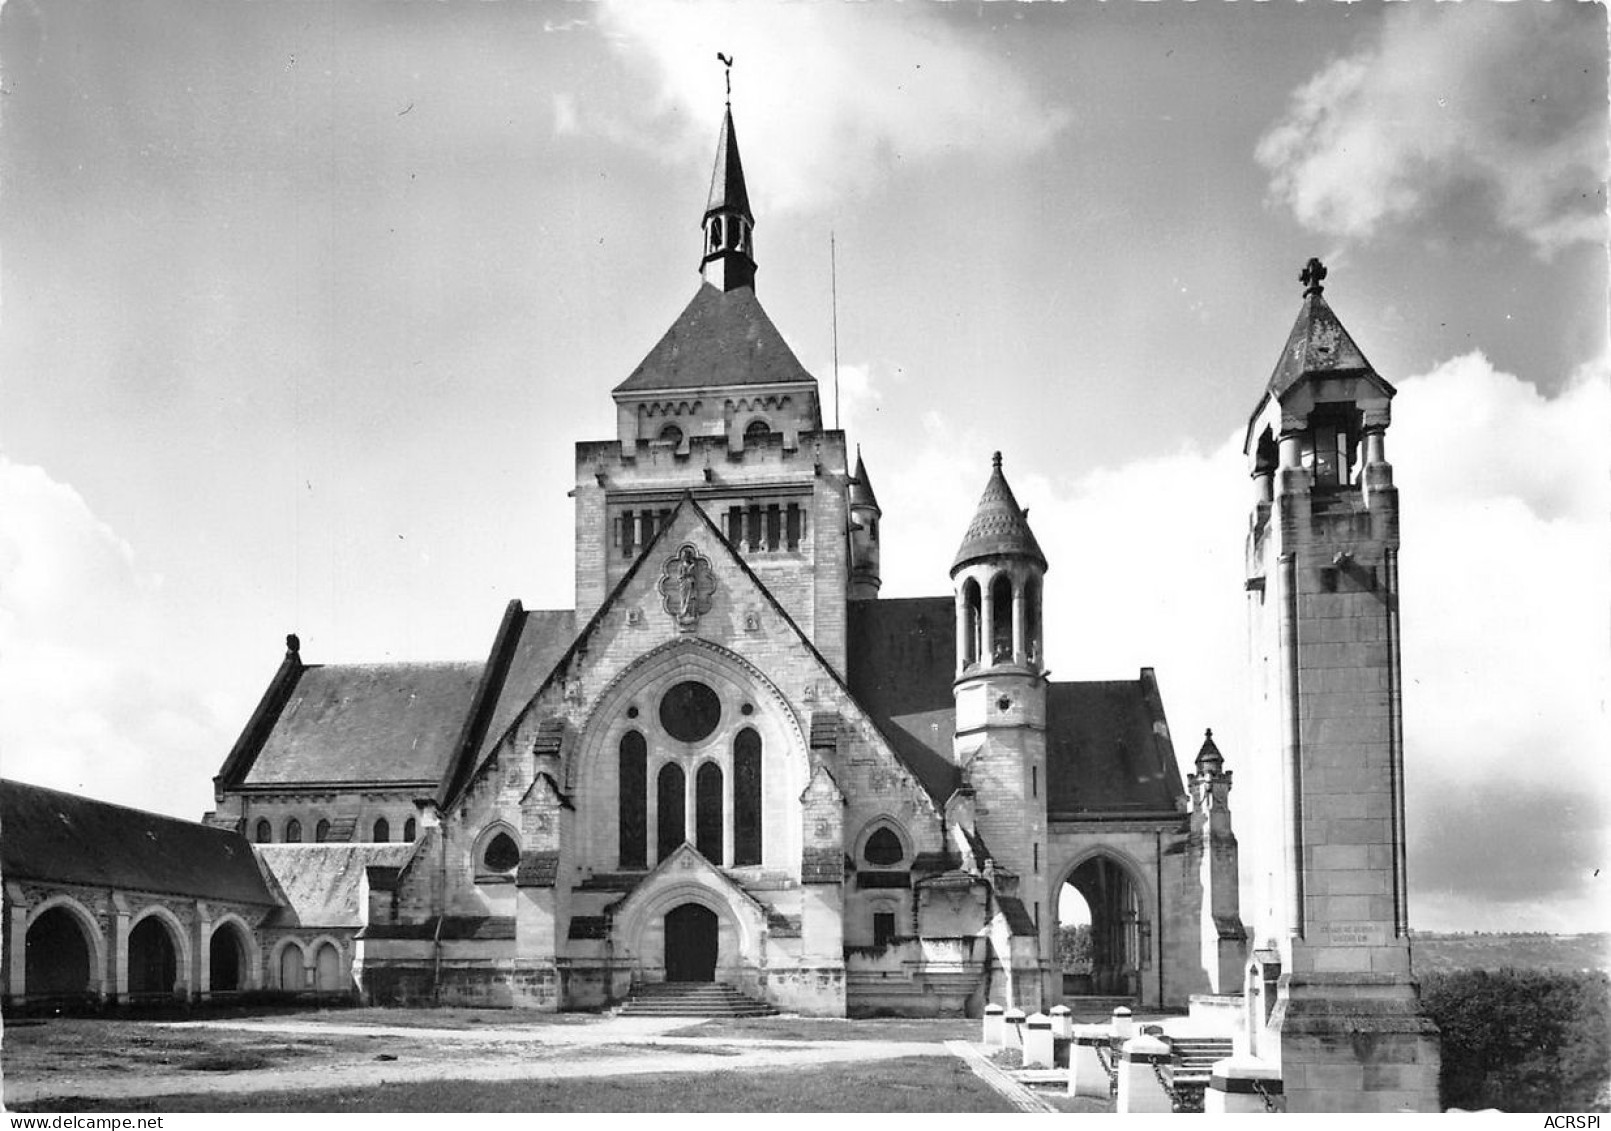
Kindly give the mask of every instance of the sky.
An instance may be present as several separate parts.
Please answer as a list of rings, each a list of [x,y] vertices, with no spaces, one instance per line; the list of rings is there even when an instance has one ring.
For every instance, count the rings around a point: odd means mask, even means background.
[[[695,291],[701,217],[724,95],[717,50],[733,55],[733,108],[757,222],[758,296],[833,407],[836,291],[839,423],[862,449],[884,511],[884,595],[946,594],[948,567],[997,451],[1048,557],[1047,658],[1055,679],[1127,678],[1154,667],[1183,764],[1210,726],[1233,772],[1246,761],[1243,547],[1250,490],[1240,437],[1300,307],[1299,269],[1311,254],[1328,263],[1326,298],[1397,396],[1386,447],[1400,487],[1411,923],[1422,930],[1608,930],[1606,698],[1611,682],[1611,402],[1606,325],[1607,27],[1604,7],[1577,3],[594,3],[341,3],[10,0],[0,23],[0,774],[195,819],[210,806],[214,774],[297,631],[309,662],[483,659],[507,599],[546,609],[572,606],[572,444],[614,434],[610,397]]]

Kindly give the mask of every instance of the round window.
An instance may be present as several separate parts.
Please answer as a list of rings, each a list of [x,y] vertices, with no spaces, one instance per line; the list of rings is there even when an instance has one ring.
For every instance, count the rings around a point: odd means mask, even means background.
[[[485,869],[490,872],[506,872],[513,869],[519,864],[520,854],[518,847],[512,838],[506,833],[500,833],[486,846],[482,862]]]
[[[682,742],[697,742],[709,737],[715,730],[721,719],[721,703],[716,693],[705,684],[695,681],[684,681],[671,688],[661,700],[659,712],[661,724],[669,735]]]

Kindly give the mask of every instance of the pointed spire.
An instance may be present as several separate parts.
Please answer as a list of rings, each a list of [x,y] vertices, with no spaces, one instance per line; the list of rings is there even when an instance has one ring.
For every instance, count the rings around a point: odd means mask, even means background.
[[[870,508],[881,512],[871,481],[866,471],[858,444],[856,466],[850,486],[849,500],[851,508]]]
[[[1323,282],[1329,272],[1319,258],[1310,258],[1298,279],[1304,285],[1303,304],[1269,384],[1269,393],[1278,398],[1307,374],[1340,372],[1375,372],[1323,296]]]
[[[753,222],[731,108],[730,104],[726,109],[718,141],[717,151],[705,216],[707,220],[715,213],[724,211],[733,212]]]
[[[970,562],[986,557],[1011,556],[1027,557],[1038,563],[1042,570],[1048,569],[1045,557],[1028,523],[1026,514],[1018,505],[1001,469],[1001,454],[998,450],[992,457],[992,473],[952,565],[952,574]]]
[[[1223,769],[1224,759],[1213,740],[1211,728],[1205,730],[1205,739],[1197,755],[1195,764],[1199,774],[1210,773],[1218,773]]]
[[[731,108],[731,57],[718,53],[718,58],[727,67],[728,100],[719,137],[706,211],[703,216],[704,246],[701,269],[707,283],[726,293],[744,287],[753,288],[756,266],[753,256],[753,230],[755,223],[750,207]]]

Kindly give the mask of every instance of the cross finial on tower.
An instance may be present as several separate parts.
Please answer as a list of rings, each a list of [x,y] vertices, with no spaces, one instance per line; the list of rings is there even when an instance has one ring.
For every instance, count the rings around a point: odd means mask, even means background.
[[[1321,294],[1323,290],[1322,282],[1327,277],[1327,269],[1317,257],[1311,257],[1300,274],[1299,281],[1305,285],[1304,297]]]
[[[725,68],[724,75],[726,86],[726,100],[729,107],[731,102],[731,70],[734,61],[732,56],[718,52],[717,57],[723,64]]]
[[[992,465],[994,470],[999,470],[1002,465],[1002,456],[1000,451],[995,451],[992,456]]]

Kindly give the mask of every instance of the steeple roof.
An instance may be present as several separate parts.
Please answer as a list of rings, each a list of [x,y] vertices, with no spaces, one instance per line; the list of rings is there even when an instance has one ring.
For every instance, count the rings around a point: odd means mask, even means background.
[[[869,477],[865,468],[858,445],[856,466],[850,485],[849,500],[851,507],[866,507],[881,511]]]
[[[1308,374],[1366,373],[1385,385],[1323,297],[1323,281],[1327,272],[1319,260],[1312,258],[1300,276],[1300,281],[1305,283],[1304,302],[1269,383],[1268,394],[1278,399]]]
[[[705,282],[682,313],[629,377],[614,389],[615,394],[660,390],[805,383],[815,383],[788,346],[749,287],[725,291]]]
[[[993,471],[952,565],[952,574],[972,561],[995,556],[1018,556],[1033,559],[1044,570],[1048,567],[1043,553],[1001,470],[1001,453],[993,454]]]
[[[753,225],[754,221],[750,208],[730,104],[726,109],[719,137],[705,218],[719,211],[730,211],[741,215]]]

